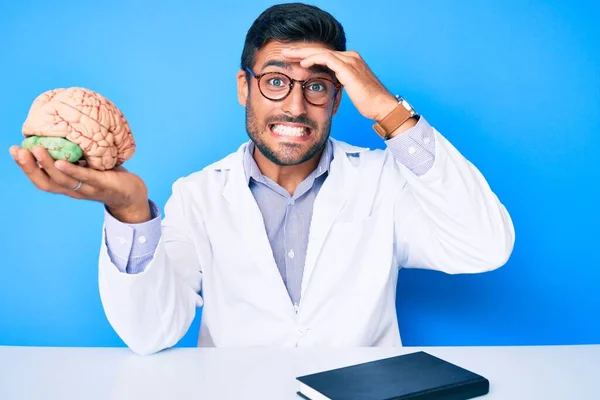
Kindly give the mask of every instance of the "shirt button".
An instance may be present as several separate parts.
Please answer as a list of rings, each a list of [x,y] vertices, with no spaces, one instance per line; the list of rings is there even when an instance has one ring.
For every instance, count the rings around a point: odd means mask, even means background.
[[[295,204],[295,200],[294,199],[290,199],[289,203],[288,204],[288,205],[293,206]]]
[[[293,259],[295,255],[293,250],[290,250],[288,254],[289,258]]]
[[[427,137],[424,139],[424,144],[429,144],[431,140],[429,139],[431,138]]]
[[[141,244],[147,243],[146,242],[147,240],[145,236],[141,236],[138,238],[138,242]]]
[[[121,245],[123,245],[127,243],[127,241],[124,237],[120,236],[118,237],[117,238],[117,239]]]
[[[413,154],[417,151],[416,150],[415,148],[411,146],[411,147],[408,148],[408,153],[412,155]]]

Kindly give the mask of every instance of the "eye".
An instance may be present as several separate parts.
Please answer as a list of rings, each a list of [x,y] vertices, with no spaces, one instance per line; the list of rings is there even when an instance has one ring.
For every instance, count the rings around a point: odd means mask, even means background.
[[[308,90],[312,90],[314,92],[320,92],[324,90],[325,90],[325,86],[324,86],[319,83],[311,83],[309,87],[308,86]]]
[[[272,86],[277,87],[281,87],[285,85],[282,79],[277,77],[276,77],[268,80],[268,83]]]
[[[313,92],[320,92],[327,91],[327,85],[320,81],[311,81],[306,85],[306,89]]]

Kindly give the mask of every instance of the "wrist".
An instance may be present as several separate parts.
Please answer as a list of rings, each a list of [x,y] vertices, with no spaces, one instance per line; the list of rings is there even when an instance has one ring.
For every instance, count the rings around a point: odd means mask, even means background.
[[[389,135],[388,140],[393,138],[403,133],[409,129],[415,127],[418,121],[418,117],[417,116],[413,116],[406,121],[402,124]]]
[[[388,140],[408,130],[416,125],[418,120],[418,115],[409,103],[400,96],[391,97],[386,95],[378,102],[378,106],[379,111],[376,118],[373,127],[379,136],[386,140]]]
[[[135,204],[125,207],[114,207],[106,206],[111,215],[118,220],[125,223],[142,223],[151,220],[151,211],[148,199],[147,198],[144,202]]]
[[[373,119],[375,122],[379,122],[382,120],[398,106],[398,99],[389,93],[388,95],[384,96],[377,102],[379,103],[377,109],[378,111],[376,115]]]

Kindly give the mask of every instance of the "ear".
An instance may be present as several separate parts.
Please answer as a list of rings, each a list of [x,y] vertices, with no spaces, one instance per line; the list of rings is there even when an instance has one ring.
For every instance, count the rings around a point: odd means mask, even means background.
[[[334,101],[332,113],[332,116],[336,114],[339,108],[339,107],[342,97],[343,88],[341,88],[338,92]]]
[[[248,95],[248,82],[246,78],[246,73],[244,70],[240,70],[237,74],[237,86],[238,100],[241,105],[245,107],[247,103]]]

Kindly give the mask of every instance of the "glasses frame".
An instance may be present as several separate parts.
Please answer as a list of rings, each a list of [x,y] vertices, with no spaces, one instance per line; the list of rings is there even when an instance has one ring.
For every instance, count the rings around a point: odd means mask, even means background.
[[[286,74],[281,72],[275,71],[271,71],[260,74],[255,74],[249,67],[245,67],[245,70],[253,76],[257,80],[257,84],[260,92],[262,96],[269,100],[278,102],[285,100],[289,96],[293,89],[296,83],[301,84],[303,97],[310,104],[317,107],[325,107],[335,99],[339,91],[343,85],[332,80],[331,79],[319,77],[320,78],[311,78],[304,80],[297,80],[292,78]],[[335,91],[331,99],[325,103],[321,104],[316,104],[310,101],[307,97],[305,91],[305,83],[315,79],[321,79],[326,80],[332,83],[335,87]],[[289,79],[290,83],[288,92],[284,97],[275,99],[265,95],[262,90],[260,85],[260,81],[265,75],[276,74],[282,75]]]

